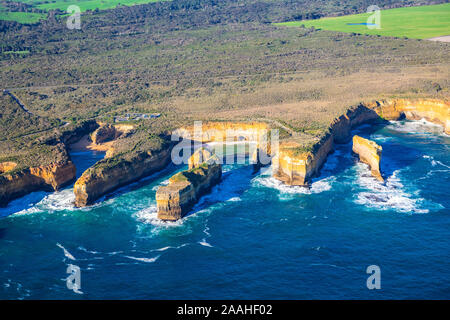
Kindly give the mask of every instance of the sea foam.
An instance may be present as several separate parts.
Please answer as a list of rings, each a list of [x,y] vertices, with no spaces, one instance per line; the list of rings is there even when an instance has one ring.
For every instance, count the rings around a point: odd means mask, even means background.
[[[390,121],[389,125],[386,128],[400,132],[403,132],[411,134],[423,134],[432,135],[430,134],[444,135],[444,131],[442,125],[436,124],[423,119],[420,120],[410,121]]]
[[[150,258],[142,257],[127,256],[123,256],[125,257],[134,260],[147,263],[153,263],[160,257],[158,254],[158,256]]]
[[[310,187],[293,186],[289,186],[285,184],[281,181],[273,177],[259,177],[253,180],[253,181],[256,186],[260,185],[268,188],[272,188],[278,190],[282,194],[291,194],[289,195],[298,194],[314,194],[319,193],[330,190],[334,181],[335,181],[335,177],[329,177],[319,180],[313,181]]]
[[[408,193],[399,176],[401,170],[394,171],[392,175],[386,179],[385,184],[382,183],[370,175],[370,172],[367,165],[362,163],[357,163],[357,175],[358,173],[357,183],[366,190],[357,193],[355,203],[382,210],[386,210],[393,209],[399,212],[410,213],[427,213],[431,210],[422,208],[422,205],[425,201],[425,199],[418,197],[411,193]]]

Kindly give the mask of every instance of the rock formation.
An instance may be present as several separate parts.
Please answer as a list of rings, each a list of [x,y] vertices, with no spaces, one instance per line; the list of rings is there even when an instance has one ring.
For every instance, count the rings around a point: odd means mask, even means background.
[[[168,185],[159,187],[156,193],[156,197],[158,213],[158,218],[162,220],[175,221],[184,217],[196,202],[215,185],[220,181],[222,174],[222,167],[218,158],[216,155],[212,155],[209,159],[202,163],[198,163],[193,159],[198,159],[203,156],[205,150],[201,149],[194,152],[192,163],[197,163],[197,166],[181,172],[171,177]]]
[[[67,160],[45,166],[33,167],[17,171],[12,171],[8,170],[0,175],[0,206],[6,206],[9,201],[35,191],[43,190],[48,191],[54,191],[58,190],[75,179],[76,171],[74,164],[70,161]]]
[[[94,144],[99,144],[113,140],[119,137],[121,133],[112,125],[108,124],[100,127],[91,134],[91,139]]]
[[[317,175],[320,168],[326,160],[327,156],[333,149],[333,137],[329,134],[327,134],[309,150],[301,151],[300,145],[294,141],[283,143],[280,147],[278,154],[273,160],[274,167],[273,170],[273,176],[288,185],[307,186],[311,178],[315,175]]]
[[[76,169],[67,152],[67,146],[72,143],[77,141],[86,134],[96,129],[98,125],[95,121],[89,120],[74,126],[70,124],[56,130],[49,135],[42,138],[39,138],[35,141],[46,147],[45,152],[49,153],[47,157],[38,157],[43,161],[34,160],[28,164],[24,164],[23,160],[7,161],[0,163],[0,206],[6,206],[10,201],[36,191],[56,191],[69,184],[76,178]]]
[[[198,126],[193,126],[181,128],[174,131],[173,134],[183,138],[202,143],[216,142],[223,143],[241,141],[253,142],[257,144],[257,148],[261,149],[268,154],[270,154],[270,146],[267,142],[270,127],[267,123],[261,122],[237,122],[226,121],[224,122],[205,122]]]
[[[445,133],[450,134],[450,103],[431,99],[405,100],[401,98],[396,100],[386,100],[365,104],[361,104],[355,107],[349,108],[345,114],[335,119],[330,125],[327,132],[309,148],[304,149],[298,141],[289,140],[280,144],[278,155],[272,160],[273,168],[273,176],[289,185],[296,185],[303,186],[307,185],[312,177],[318,174],[320,168],[326,160],[328,154],[333,151],[333,143],[347,143],[351,137],[351,130],[358,125],[372,121],[397,120],[405,118],[410,120],[425,119],[431,122],[443,125]]]
[[[382,151],[382,147],[373,141],[363,138],[359,136],[355,135],[353,138],[353,144],[352,151],[358,155],[361,162],[368,164],[371,170],[372,175],[380,181],[385,182],[381,175],[380,168],[381,155]]]
[[[94,144],[99,145],[116,139],[122,136],[125,136],[134,131],[134,127],[131,125],[118,125],[104,124],[100,124],[100,127],[93,132],[90,136],[91,140]]]
[[[0,163],[0,174],[8,172],[13,170],[17,167],[17,163],[8,161],[6,162],[4,162]]]
[[[188,160],[188,165],[189,169],[192,169],[199,166],[204,162],[208,160],[212,155],[212,153],[207,149],[203,147],[194,152],[194,153]]]
[[[76,182],[74,186],[74,192],[76,199],[74,204],[78,207],[83,207],[89,205],[102,196],[120,187],[161,170],[170,162],[171,147],[169,146],[160,150],[145,152],[140,152],[133,155],[130,159],[117,161],[114,157],[99,161],[97,164],[85,171],[82,175]]]

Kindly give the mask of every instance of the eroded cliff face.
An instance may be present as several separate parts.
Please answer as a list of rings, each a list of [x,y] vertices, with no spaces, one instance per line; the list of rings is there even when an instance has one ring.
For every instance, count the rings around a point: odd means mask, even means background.
[[[314,145],[313,151],[298,152],[299,144],[293,141],[281,144],[278,154],[273,160],[273,176],[288,185],[303,186],[307,186],[311,178],[316,175],[323,164],[326,160],[327,155],[333,150],[333,138],[329,133]]]
[[[376,101],[376,106],[371,107],[383,118],[387,120],[397,120],[403,118],[403,117],[410,120],[417,120],[424,119],[431,122],[442,125],[446,134],[450,134],[450,102],[432,99],[420,99],[414,100],[399,99],[395,100]]]
[[[381,174],[380,167],[381,155],[382,151],[382,147],[373,141],[363,138],[359,136],[355,135],[353,138],[353,142],[352,151],[358,155],[361,162],[368,164],[371,170],[372,175],[380,181],[385,182]]]
[[[19,160],[17,162],[4,162],[0,163],[0,206],[6,206],[10,201],[35,191],[55,191],[71,183],[76,178],[76,170],[75,165],[71,162],[67,151],[66,146],[78,140],[84,135],[96,129],[99,125],[94,121],[85,121],[81,125],[68,129],[61,133],[57,129],[53,134],[37,140],[44,146],[52,146],[52,158],[46,159],[46,163],[26,165]]]
[[[170,161],[171,146],[166,149],[152,152],[142,152],[138,153],[128,160],[118,160],[116,163],[114,158],[101,161],[84,172],[80,178],[76,182],[74,186],[74,192],[76,199],[74,204],[78,207],[83,207],[89,205],[102,196],[120,187],[142,178],[163,169]]]
[[[197,163],[197,166],[185,171],[179,173],[170,178],[168,185],[159,187],[156,193],[156,197],[158,214],[158,219],[169,221],[175,221],[184,217],[201,196],[210,191],[212,187],[218,183],[221,179],[222,173],[222,167],[217,156],[213,155],[203,163]],[[197,159],[202,156],[194,153],[193,157]],[[199,150],[195,153],[203,153],[203,150]]]
[[[307,185],[312,177],[318,174],[320,168],[324,163],[329,153],[333,151],[333,147],[334,143],[344,143],[350,141],[352,128],[364,123],[381,120],[398,120],[404,118],[412,120],[422,119],[423,118],[431,122],[443,125],[446,133],[449,134],[450,128],[450,102],[429,99],[407,100],[402,99],[392,100],[376,101],[371,103],[363,104],[349,108],[345,114],[333,120],[328,129],[328,132],[318,141],[313,145],[312,150],[302,152],[298,152],[300,144],[292,141],[284,142],[280,143],[278,155],[274,157],[272,162],[273,168],[273,176],[289,185],[296,185],[303,186]]]
[[[85,138],[87,142],[86,148],[91,150],[102,151],[106,151],[105,158],[109,158],[115,155],[115,150],[114,146],[117,140],[122,137],[126,137],[134,131],[134,126],[130,125],[117,125],[105,124],[99,123],[100,127],[90,134],[90,136]]]
[[[70,161],[62,161],[64,162],[53,163],[47,166],[34,167],[25,169],[18,172],[7,172],[0,175],[0,206],[5,206],[12,200],[32,192],[40,190],[49,191],[56,191],[68,184],[75,179],[76,171],[74,164]]]
[[[13,170],[17,167],[17,163],[8,161],[9,162],[4,162],[0,163],[0,174],[8,172]]]
[[[202,143],[216,142],[221,143],[240,141],[254,142],[259,149],[263,150],[266,154],[270,154],[270,143],[266,143],[270,138],[270,127],[267,123],[261,122],[235,122],[227,121],[225,122],[201,122],[193,126],[181,128],[174,131],[174,134],[184,138]]]
[[[333,152],[334,143],[345,143],[349,141],[351,137],[351,129],[361,124],[376,120],[380,118],[376,112],[363,104],[349,108],[345,114],[333,120],[325,134],[307,151],[303,152],[299,151],[299,143],[292,141],[281,143],[279,149],[278,155],[272,160],[273,170],[273,176],[278,179],[289,185],[303,186],[307,186],[313,176],[318,175],[320,169],[325,162],[329,153]]]
[[[208,149],[204,148],[201,148],[194,152],[194,153],[188,160],[188,166],[190,170],[199,166],[204,162],[208,160],[212,155],[212,154]]]

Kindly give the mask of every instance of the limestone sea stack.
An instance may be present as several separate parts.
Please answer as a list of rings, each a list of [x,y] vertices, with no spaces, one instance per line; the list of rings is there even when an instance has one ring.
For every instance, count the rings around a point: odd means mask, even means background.
[[[354,153],[358,154],[360,161],[368,164],[371,170],[372,175],[380,181],[384,182],[383,178],[380,171],[380,163],[381,159],[382,147],[373,141],[363,138],[359,136],[355,135],[353,138],[353,145],[352,149]]]
[[[274,168],[273,176],[277,179],[288,185],[303,186],[308,186],[311,178],[315,175],[317,175],[321,167],[326,160],[327,156],[333,149],[333,137],[328,133],[321,138],[319,142],[309,147],[302,146],[296,141],[283,142],[280,146],[278,154],[272,161]]]
[[[175,221],[183,218],[200,198],[201,196],[210,191],[212,187],[218,183],[221,179],[222,173],[222,167],[219,159],[216,155],[212,155],[209,159],[195,167],[178,173],[170,178],[168,185],[159,187],[156,193],[156,197],[158,214],[159,219],[167,221]],[[206,154],[205,149],[200,149],[195,152],[191,163],[195,163],[195,159],[198,159]]]

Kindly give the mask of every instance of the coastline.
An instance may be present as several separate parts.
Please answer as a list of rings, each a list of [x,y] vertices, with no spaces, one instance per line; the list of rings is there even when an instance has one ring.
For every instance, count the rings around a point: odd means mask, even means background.
[[[288,185],[308,186],[312,178],[318,175],[329,154],[333,151],[335,143],[344,143],[350,140],[350,131],[359,125],[373,121],[385,121],[403,119],[415,120],[422,119],[444,126],[444,131],[447,135],[450,130],[450,103],[445,100],[423,99],[395,99],[362,103],[357,106],[349,107],[345,113],[332,121],[327,131],[305,152],[295,151],[298,145],[293,134],[290,139],[281,141],[279,151],[272,160],[273,170],[273,176]],[[110,140],[99,143],[94,143],[91,137],[92,133],[85,133],[80,138],[67,140],[79,140],[70,144],[66,141],[65,148],[75,151],[85,151],[92,150],[106,152],[105,158],[84,172],[75,184],[76,205],[80,207],[90,205],[104,195],[116,189],[162,169],[170,162],[170,155],[173,145],[165,138],[160,147],[144,152],[139,152],[130,158],[114,157],[114,145],[120,135]],[[216,130],[214,135],[208,134],[200,139],[202,143],[214,143],[224,136],[226,130],[231,128],[236,131],[249,142],[258,142],[260,130],[266,130],[270,127],[266,123],[256,122],[237,122],[229,121],[220,123],[208,122],[204,128]],[[19,195],[23,195],[36,190],[35,184],[25,181],[20,193],[14,193],[8,189],[0,190],[3,194],[3,205]],[[62,179],[55,179],[63,183],[50,184],[56,190],[74,179],[75,171],[73,166],[73,174]],[[189,133],[190,129],[180,128],[174,131]],[[24,180],[17,176],[11,176],[10,180]],[[127,127],[124,132],[126,133],[131,129]],[[118,133],[120,128],[114,128]],[[231,142],[235,144],[240,142]]]

